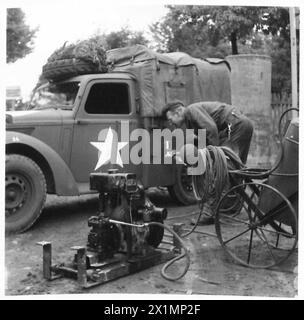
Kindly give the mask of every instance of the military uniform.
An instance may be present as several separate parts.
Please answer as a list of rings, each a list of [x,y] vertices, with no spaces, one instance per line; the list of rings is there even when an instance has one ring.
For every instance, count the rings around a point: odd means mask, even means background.
[[[231,105],[215,101],[211,102],[207,101],[203,102],[194,103],[186,107],[184,115],[185,115],[185,124],[186,128],[193,129],[195,134],[197,135],[199,129],[206,129],[206,145],[225,146],[229,147],[238,154],[243,163],[246,163],[248,154],[253,131],[253,123],[235,107]]]

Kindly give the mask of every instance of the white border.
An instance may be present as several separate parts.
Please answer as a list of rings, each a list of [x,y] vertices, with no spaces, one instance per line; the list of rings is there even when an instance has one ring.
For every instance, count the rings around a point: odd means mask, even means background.
[[[223,300],[258,300],[262,299],[275,300],[284,300],[287,298],[268,298],[240,296],[216,296],[194,295],[172,295],[168,294],[164,295],[152,294],[77,294],[55,295],[12,296],[4,296],[5,273],[4,266],[5,239],[4,234],[4,214],[1,214],[1,235],[0,248],[1,252],[0,259],[0,286],[1,298],[5,300],[26,300],[30,299],[39,300],[52,300],[56,299],[67,300],[73,299],[74,300],[98,300],[100,299],[109,301],[114,299],[119,300],[152,300],[159,299],[164,301],[168,299],[173,300],[212,300],[216,299]],[[0,48],[6,48],[5,32],[6,24],[6,8],[11,7],[22,7],[30,5],[40,5],[43,3],[38,0],[6,0],[1,2],[0,7],[0,26],[1,38]],[[286,7],[295,6],[300,8],[301,16],[303,8],[302,1],[297,0],[283,1],[268,0],[267,2],[259,0],[250,3],[238,0],[229,1],[229,5],[239,5],[244,6],[248,5],[263,6],[282,6]],[[149,0],[144,4],[174,4],[221,5],[227,5],[227,1],[215,1],[181,0],[168,1],[158,0]],[[298,295],[295,299],[303,299],[304,295],[303,283],[304,283],[303,257],[304,253],[303,250],[299,250],[299,257],[298,276],[299,282]],[[3,178],[4,176],[5,160],[4,153],[4,109],[0,116],[2,134],[0,134],[1,144],[1,153],[0,166]],[[303,148],[303,114],[300,114],[300,155],[299,172],[304,173]],[[0,78],[0,100],[2,103],[2,108],[5,108],[5,80],[2,75]],[[52,4],[56,5],[69,4],[75,6],[81,1],[65,0],[52,0]],[[303,235],[303,219],[300,213],[299,222],[299,245],[302,249]],[[143,5],[142,1],[129,0],[125,1],[112,0],[113,4],[134,4]],[[300,107],[302,104],[302,90],[303,68],[302,63],[300,63]],[[2,179],[0,183],[2,200],[0,210],[4,213],[4,185]],[[0,49],[0,71],[5,65],[5,51]],[[87,0],[86,3],[93,7],[102,5],[102,0]],[[303,174],[299,174],[300,193],[303,189]],[[299,198],[299,212],[302,212],[303,206],[303,197]],[[303,44],[303,29],[300,24],[300,43]],[[300,54],[302,53],[302,45],[301,47]]]

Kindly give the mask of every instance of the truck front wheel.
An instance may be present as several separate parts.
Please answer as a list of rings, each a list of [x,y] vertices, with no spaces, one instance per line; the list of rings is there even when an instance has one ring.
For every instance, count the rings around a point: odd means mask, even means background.
[[[194,204],[197,202],[195,196],[193,192],[192,184],[192,180],[190,175],[187,175],[187,166],[183,165],[178,165],[176,166],[175,177],[175,181],[174,185],[170,186],[168,186],[168,191],[171,197],[177,204],[182,205],[189,205]]]
[[[6,155],[5,197],[5,229],[7,233],[15,233],[22,232],[30,228],[40,215],[46,199],[46,182],[43,173],[38,165],[28,157],[15,154]]]

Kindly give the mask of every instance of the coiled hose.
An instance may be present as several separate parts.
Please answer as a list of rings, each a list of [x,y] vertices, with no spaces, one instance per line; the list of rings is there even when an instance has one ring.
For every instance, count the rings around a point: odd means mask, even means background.
[[[229,172],[227,158],[230,159],[234,168],[245,168],[242,162],[236,153],[227,147],[221,146],[212,146],[210,145],[205,148],[199,151],[201,155],[203,161],[205,165],[205,171],[203,175],[192,175],[192,183],[194,194],[196,199],[202,203],[208,202],[213,210],[214,209],[221,197],[223,192],[229,185]]]

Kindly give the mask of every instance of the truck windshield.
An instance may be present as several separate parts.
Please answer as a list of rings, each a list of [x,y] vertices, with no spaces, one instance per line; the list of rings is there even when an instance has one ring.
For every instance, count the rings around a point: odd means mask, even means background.
[[[62,82],[54,84],[49,83],[38,88],[34,93],[29,105],[27,109],[37,110],[40,109],[56,108],[67,109],[69,110],[73,108],[74,104],[78,91],[80,82]]]

